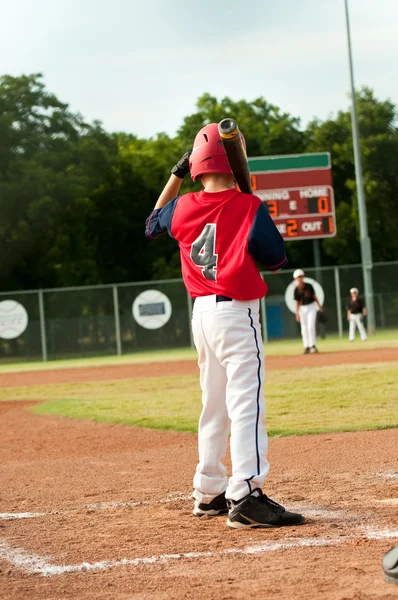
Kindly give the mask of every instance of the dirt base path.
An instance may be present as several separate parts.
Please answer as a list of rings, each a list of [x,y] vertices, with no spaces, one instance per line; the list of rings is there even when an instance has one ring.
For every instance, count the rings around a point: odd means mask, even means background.
[[[98,380],[110,380],[168,376],[198,374],[198,369],[196,361],[179,361],[138,364],[92,367],[85,367],[58,369],[42,371],[31,371],[0,374],[0,387],[10,387],[27,385],[50,384]],[[375,362],[385,362],[398,360],[398,348],[385,348],[385,349],[344,352],[321,353],[312,355],[266,356],[266,369],[280,369],[329,366],[344,364],[355,364]]]
[[[398,430],[270,439],[271,470],[265,489],[269,496],[307,515],[308,523],[300,527],[272,530],[231,531],[225,527],[225,517],[201,520],[192,516],[191,484],[197,457],[197,438],[194,434],[158,431],[32,415],[27,406],[9,404],[0,419],[0,593],[2,600],[57,600],[64,598],[76,600],[211,599],[238,599],[256,597],[279,600],[304,599],[397,599],[398,587],[384,582],[381,573],[382,555],[398,541]]]

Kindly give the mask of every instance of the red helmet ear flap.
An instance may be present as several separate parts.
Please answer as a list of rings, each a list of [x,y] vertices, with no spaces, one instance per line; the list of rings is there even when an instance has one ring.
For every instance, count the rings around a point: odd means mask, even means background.
[[[218,123],[211,123],[200,130],[197,135],[194,141],[192,152],[190,156],[190,170],[193,181],[196,181],[197,177],[205,173],[223,173],[232,174],[221,138],[218,131]],[[247,149],[243,135],[241,133],[242,142],[245,149]]]

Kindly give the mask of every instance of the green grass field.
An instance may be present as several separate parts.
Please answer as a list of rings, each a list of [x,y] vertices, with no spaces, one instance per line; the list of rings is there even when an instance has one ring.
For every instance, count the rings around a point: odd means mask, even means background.
[[[266,387],[267,409],[267,429],[271,436],[299,435],[310,433],[363,430],[398,427],[398,362],[349,365],[269,371],[267,375]],[[194,376],[170,377],[29,386],[0,389],[0,401],[39,400],[45,401],[31,408],[37,414],[50,414],[79,419],[88,419],[100,422],[117,423],[155,428],[196,432],[201,407],[198,377]]]

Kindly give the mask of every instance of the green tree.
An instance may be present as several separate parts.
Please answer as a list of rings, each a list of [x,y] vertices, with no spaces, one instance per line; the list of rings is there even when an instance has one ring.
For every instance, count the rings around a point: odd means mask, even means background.
[[[86,217],[90,210],[89,190],[93,184],[83,162],[84,154],[92,156],[91,150],[87,152],[87,134],[91,131],[79,115],[69,112],[68,106],[46,91],[40,74],[18,77],[5,76],[0,79],[0,134],[1,138],[0,161],[0,246],[1,250],[0,273],[0,284],[3,288],[66,285],[81,282],[82,273],[87,282],[97,280],[95,259],[86,230]]]
[[[161,132],[149,140],[121,132],[114,134],[107,133],[98,122],[89,124],[45,88],[41,74],[16,77],[5,75],[0,80],[0,290],[106,283],[180,276],[178,249],[174,241],[165,235],[160,246],[144,239],[144,223],[170,174],[170,169],[192,143],[198,130],[206,124],[230,116],[236,119],[245,136],[248,156],[254,156],[323,151],[331,151],[338,226],[337,237],[322,241],[323,264],[360,262],[359,232],[350,115],[346,110],[323,122],[315,120],[303,131],[298,120],[263,99],[233,101],[227,97],[220,100],[206,93],[198,99],[196,113],[186,116],[175,138]],[[357,94],[369,229],[372,240],[374,260],[390,260],[398,257],[397,217],[395,209],[398,191],[398,140],[396,107],[389,101],[379,101],[371,90],[365,88]],[[290,266],[308,266],[313,264],[312,241],[287,242],[287,250]],[[201,189],[201,184],[186,177],[181,192]]]
[[[396,108],[390,100],[381,101],[376,98],[373,91],[366,87],[357,93],[357,103],[363,171],[369,234],[372,240],[373,254],[374,261],[391,260],[398,257],[398,240],[396,234],[398,223],[397,213],[395,209],[398,197],[398,136]],[[330,119],[324,122],[315,121],[310,124],[307,130],[308,140],[305,151],[330,151],[332,156],[333,180],[336,204],[337,226],[337,236],[323,241],[324,258],[331,264],[356,263],[361,261],[359,238],[360,234],[350,113],[346,111],[340,111],[335,119]]]

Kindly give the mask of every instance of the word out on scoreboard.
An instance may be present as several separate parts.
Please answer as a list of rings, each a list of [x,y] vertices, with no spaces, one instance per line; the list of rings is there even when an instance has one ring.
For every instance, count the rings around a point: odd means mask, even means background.
[[[251,176],[253,193],[262,199],[266,205],[271,216],[284,239],[311,239],[332,237],[336,235],[336,226],[334,196],[332,184],[330,153],[319,153],[289,156],[260,157],[248,159]]]

